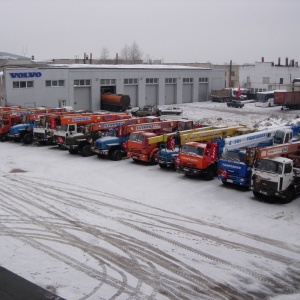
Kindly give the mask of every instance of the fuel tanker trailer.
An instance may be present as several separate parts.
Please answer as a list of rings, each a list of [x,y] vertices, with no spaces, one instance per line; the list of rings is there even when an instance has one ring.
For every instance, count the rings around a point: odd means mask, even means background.
[[[106,94],[101,94],[101,109],[104,110],[113,111],[115,112],[120,111],[124,111],[130,108],[130,96],[128,95],[119,94],[105,93]]]

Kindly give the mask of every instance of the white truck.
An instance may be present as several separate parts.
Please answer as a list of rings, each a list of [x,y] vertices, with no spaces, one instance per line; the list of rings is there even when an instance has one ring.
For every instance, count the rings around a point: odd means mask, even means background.
[[[255,197],[259,199],[265,197],[285,203],[290,203],[296,195],[300,193],[300,171],[299,164],[300,158],[299,154],[300,148],[300,141],[296,142],[261,148],[256,150],[256,157],[252,172],[251,183],[251,188]]]

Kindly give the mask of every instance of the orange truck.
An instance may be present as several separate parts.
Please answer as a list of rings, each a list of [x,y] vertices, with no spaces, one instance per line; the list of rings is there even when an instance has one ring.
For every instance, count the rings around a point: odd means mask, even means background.
[[[76,134],[79,132],[83,131],[85,125],[93,123],[126,119],[131,118],[131,115],[126,113],[120,113],[92,114],[86,113],[88,114],[72,115],[65,115],[57,117],[56,127],[53,133],[53,142],[57,144],[60,148],[65,148],[66,138],[71,135]]]
[[[85,126],[83,132],[68,136],[66,140],[66,147],[71,154],[75,154],[80,153],[84,157],[93,155],[94,153],[91,149],[92,144],[99,138],[103,136],[110,136],[118,134],[119,135],[123,135],[124,127],[128,125],[138,124],[145,123],[151,123],[155,121],[159,121],[159,117],[142,117],[140,118],[132,118],[120,120],[104,122],[93,123]]]
[[[177,173],[182,173],[188,176],[203,176],[207,180],[211,180],[216,174],[218,161],[222,147],[221,144],[224,143],[224,138],[237,135],[240,129],[245,127],[243,126],[235,126],[233,127],[227,127],[218,129],[214,129],[201,132],[188,133],[181,136],[181,143],[182,145],[176,159],[175,165]]]
[[[157,163],[156,162],[156,154],[159,149],[159,142],[155,139],[161,140],[161,137],[164,137],[163,134],[166,136],[170,136],[176,131],[186,130],[193,129],[194,127],[193,121],[187,120],[178,120],[176,121],[167,121],[165,125],[168,130],[161,128],[158,130],[150,132],[145,130],[136,132],[132,132],[129,137],[127,144],[127,157],[132,159],[136,162],[141,161],[153,164]],[[152,142],[148,141],[152,140]]]

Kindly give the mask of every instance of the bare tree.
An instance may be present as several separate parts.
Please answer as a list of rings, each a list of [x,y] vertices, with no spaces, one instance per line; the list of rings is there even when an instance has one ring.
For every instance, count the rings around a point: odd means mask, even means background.
[[[139,48],[139,47],[135,41],[134,41],[131,47],[130,48],[130,56],[131,60],[135,61],[143,59],[142,58],[142,54],[143,54]]]
[[[105,61],[106,60],[109,58],[109,51],[107,47],[103,47],[101,52],[100,59]]]
[[[136,42],[132,42],[134,43],[130,46],[127,45],[127,43],[121,51],[121,59],[128,61],[133,61],[142,60],[142,54],[143,54]]]
[[[121,54],[121,58],[122,60],[126,60],[126,61],[130,60],[130,48],[126,43],[124,47],[121,51],[120,54]]]

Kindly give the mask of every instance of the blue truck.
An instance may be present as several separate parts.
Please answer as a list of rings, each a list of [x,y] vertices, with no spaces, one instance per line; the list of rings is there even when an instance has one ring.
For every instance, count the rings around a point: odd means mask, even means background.
[[[235,139],[233,138],[228,138],[225,144],[222,156],[218,162],[217,177],[224,184],[230,183],[238,186],[249,187],[251,184],[252,164],[255,154],[255,149],[263,147],[291,142],[296,140],[295,135],[299,133],[300,125],[286,125],[286,126],[270,128],[249,134],[244,135]]]

